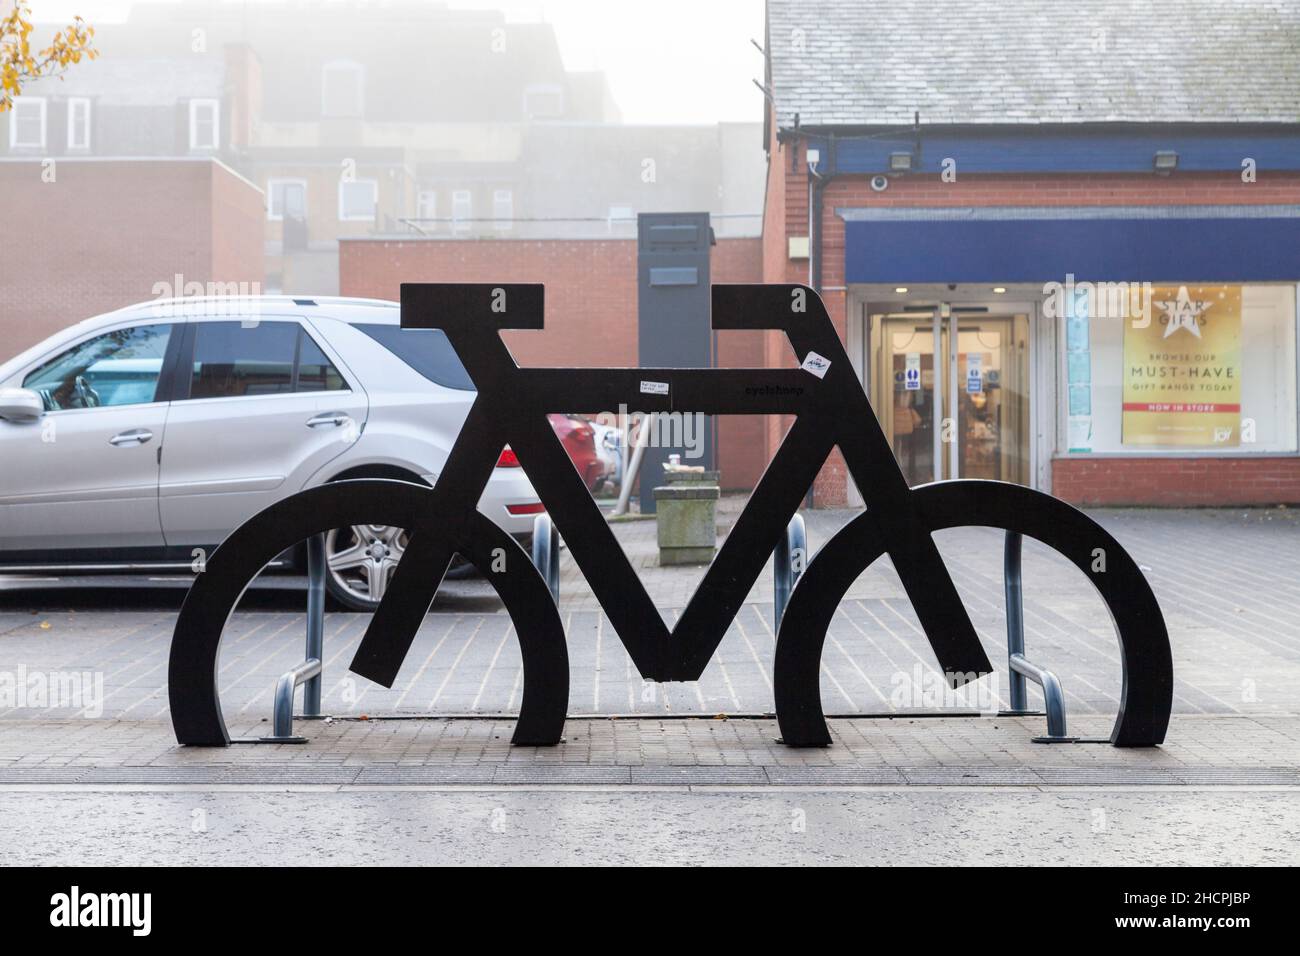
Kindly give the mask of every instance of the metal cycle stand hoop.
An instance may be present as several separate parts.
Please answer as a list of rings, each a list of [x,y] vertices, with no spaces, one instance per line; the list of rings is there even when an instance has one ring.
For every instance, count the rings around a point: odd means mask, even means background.
[[[1026,678],[1040,685],[1044,696],[1048,729],[1047,735],[1031,738],[1034,743],[1077,743],[1081,738],[1068,735],[1064,694],[1060,681],[1053,673],[1029,661],[1025,655],[1022,573],[1022,535],[1007,531],[1004,550],[1004,584],[1006,603],[1010,709],[999,712],[999,716],[1041,716],[1045,713],[1028,708]]]
[[[808,563],[806,528],[803,517],[796,513],[791,519],[773,552],[774,594],[774,614],[773,633],[779,632],[781,620],[792,592]],[[797,566],[793,556],[799,554]]]
[[[308,739],[293,733],[295,691],[298,685],[303,685],[303,717],[320,717],[321,707],[324,618],[327,568],[323,535],[315,535],[307,540],[308,590],[306,621],[306,645],[304,661],[281,676],[276,683],[273,709],[272,734],[264,737],[236,740],[231,742],[306,744]]]
[[[532,560],[543,578],[558,608],[560,583],[559,578],[560,551],[559,544],[559,536],[549,515],[541,514],[534,519],[532,546]]]

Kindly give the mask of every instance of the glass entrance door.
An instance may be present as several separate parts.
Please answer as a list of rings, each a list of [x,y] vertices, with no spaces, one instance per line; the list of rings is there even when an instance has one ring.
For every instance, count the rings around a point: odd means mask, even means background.
[[[879,314],[871,316],[871,377],[873,406],[910,485],[948,478],[981,478],[1027,483],[1029,479],[1028,316],[988,314],[984,309],[938,306],[929,311]]]

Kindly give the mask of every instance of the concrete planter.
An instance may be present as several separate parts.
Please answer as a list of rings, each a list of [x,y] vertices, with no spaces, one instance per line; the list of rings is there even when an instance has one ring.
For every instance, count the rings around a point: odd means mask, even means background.
[[[657,532],[660,565],[711,563],[716,551],[716,506],[720,493],[718,471],[678,472],[665,471],[665,484],[654,489],[657,513]]]

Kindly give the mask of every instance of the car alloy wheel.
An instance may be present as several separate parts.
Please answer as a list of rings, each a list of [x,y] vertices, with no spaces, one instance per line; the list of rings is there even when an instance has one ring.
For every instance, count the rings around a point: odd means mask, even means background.
[[[372,525],[362,525],[330,531],[326,537],[325,547],[330,591],[345,604],[356,609],[373,610],[382,599],[407,545],[407,534],[403,529]]]

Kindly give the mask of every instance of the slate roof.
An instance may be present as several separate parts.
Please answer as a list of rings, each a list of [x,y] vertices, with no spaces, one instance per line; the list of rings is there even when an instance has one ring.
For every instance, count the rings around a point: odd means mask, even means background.
[[[1138,122],[1300,122],[1300,0],[768,0],[769,81],[779,128],[790,128],[797,112],[802,125],[910,125],[917,110],[923,123],[1028,124]]]

